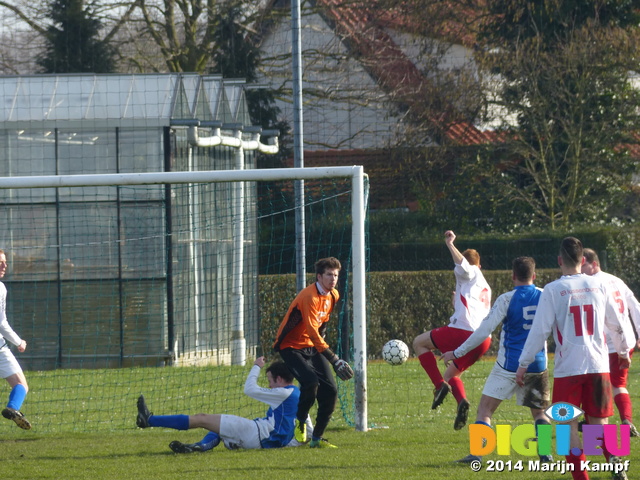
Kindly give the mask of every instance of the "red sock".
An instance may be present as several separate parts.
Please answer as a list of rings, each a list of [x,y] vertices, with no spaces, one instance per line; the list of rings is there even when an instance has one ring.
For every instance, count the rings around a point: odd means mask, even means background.
[[[602,446],[601,447],[603,455],[604,456],[606,461],[609,462],[612,455],[608,450],[606,447],[604,440],[604,436],[600,437],[597,438],[601,441]]]
[[[437,360],[433,352],[429,351],[420,355],[418,358],[423,368],[424,369],[434,385],[437,388],[442,384],[444,380],[440,372],[438,367]]]
[[[566,456],[567,463],[573,464],[574,467],[571,473],[574,480],[589,480],[589,477],[587,471],[581,471],[580,469],[581,461],[586,460],[586,456],[582,452],[580,456],[576,456],[572,454]]]
[[[605,444],[604,446],[604,441],[602,438],[602,444],[603,442],[602,448],[602,452],[604,457],[607,462],[609,462],[611,455],[611,453],[607,450]]]
[[[632,404],[628,393],[620,393],[614,397],[614,401],[619,412],[621,420],[627,420],[631,421],[632,417]]]
[[[448,382],[451,387],[452,393],[458,403],[462,400],[466,398],[466,394],[464,385],[462,381],[459,377],[453,376]]]

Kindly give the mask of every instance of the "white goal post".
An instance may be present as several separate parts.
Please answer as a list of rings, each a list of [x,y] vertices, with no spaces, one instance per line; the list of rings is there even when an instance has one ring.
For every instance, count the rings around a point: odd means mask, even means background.
[[[183,172],[126,173],[110,174],[5,177],[0,178],[0,189],[79,187],[125,185],[179,184],[221,182],[237,182],[322,179],[327,178],[352,178],[352,224],[353,326],[353,336],[355,384],[355,430],[367,431],[367,359],[366,336],[365,263],[365,212],[364,171],[362,166],[341,167],[289,168],[241,170],[226,170]]]

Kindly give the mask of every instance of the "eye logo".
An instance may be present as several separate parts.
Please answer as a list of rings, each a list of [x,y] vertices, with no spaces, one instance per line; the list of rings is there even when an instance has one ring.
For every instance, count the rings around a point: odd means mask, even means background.
[[[547,408],[544,412],[546,416],[555,421],[561,423],[567,423],[578,417],[584,413],[581,409],[575,406],[568,403],[563,402],[559,402],[552,405]]]

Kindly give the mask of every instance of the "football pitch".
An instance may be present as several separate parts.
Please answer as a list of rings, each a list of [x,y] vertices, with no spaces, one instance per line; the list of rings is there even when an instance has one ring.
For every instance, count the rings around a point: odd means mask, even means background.
[[[453,462],[469,453],[468,430],[454,431],[455,402],[450,395],[438,410],[430,410],[431,396],[426,377],[415,359],[397,368],[376,362],[370,365],[368,383],[370,431],[357,433],[337,412],[325,435],[338,449],[312,449],[305,447],[265,450],[246,450],[228,451],[221,446],[207,453],[176,455],[167,448],[171,440],[190,442],[199,440],[204,432],[200,430],[181,432],[159,428],[142,430],[135,427],[135,402],[130,409],[131,429],[91,433],[38,433],[37,422],[31,431],[21,431],[11,422],[0,419],[0,464],[3,479],[137,479],[302,479],[311,478],[344,480],[365,479],[484,479],[497,478],[548,479],[571,478],[570,473],[535,471],[529,462],[538,458],[522,456],[514,452],[509,456],[499,456],[494,452],[486,457],[481,471],[475,473],[469,466]],[[470,423],[475,419],[475,411],[484,381],[492,366],[494,359],[485,359],[463,376],[471,406]],[[496,412],[495,423],[515,426],[531,422],[528,411],[508,400]],[[640,478],[640,438],[631,438],[629,479]],[[637,363],[631,366],[629,388],[637,414],[635,418],[640,419],[640,401]],[[590,478],[596,480],[611,479],[611,472],[591,470]],[[596,467],[602,464],[603,456],[588,457]],[[610,422],[619,423],[617,412]],[[162,413],[198,413],[194,412],[157,412]],[[564,457],[555,456],[555,460],[564,461]],[[486,471],[492,464],[495,471]]]

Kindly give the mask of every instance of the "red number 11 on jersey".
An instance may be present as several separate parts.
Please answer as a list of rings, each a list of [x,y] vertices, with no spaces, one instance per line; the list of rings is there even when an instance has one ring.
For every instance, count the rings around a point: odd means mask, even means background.
[[[576,336],[583,336],[583,317],[582,313],[584,312],[584,316],[586,317],[586,335],[590,336],[594,334],[594,320],[593,305],[577,305],[575,306],[570,306],[569,311],[573,317]]]

